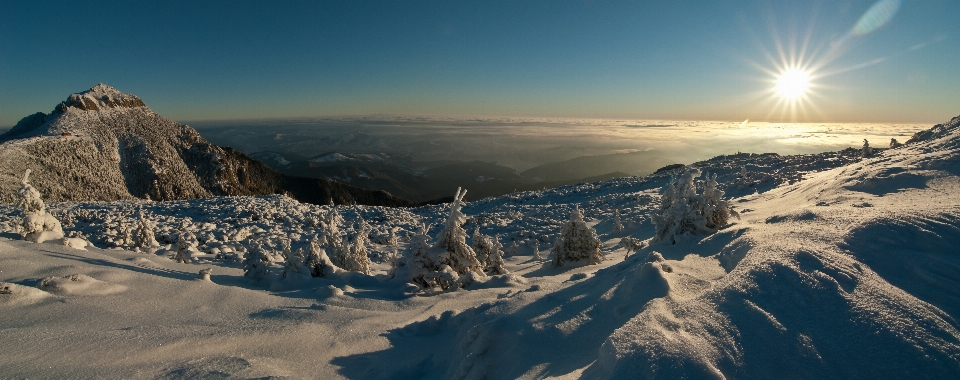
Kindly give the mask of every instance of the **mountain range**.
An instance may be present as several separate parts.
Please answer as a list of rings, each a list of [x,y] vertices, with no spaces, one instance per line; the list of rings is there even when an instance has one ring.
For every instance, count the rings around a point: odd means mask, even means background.
[[[293,176],[282,174],[234,149],[212,144],[191,127],[165,118],[150,110],[140,98],[100,83],[84,92],[72,94],[49,114],[39,112],[24,118],[0,137],[0,201],[11,202],[26,169],[32,169],[32,183],[51,201],[106,201],[137,198],[149,198],[155,200],[172,200],[216,196],[260,195],[285,193],[300,201],[314,203],[361,204],[395,206],[410,206],[412,202],[383,191],[371,191],[331,180]]]

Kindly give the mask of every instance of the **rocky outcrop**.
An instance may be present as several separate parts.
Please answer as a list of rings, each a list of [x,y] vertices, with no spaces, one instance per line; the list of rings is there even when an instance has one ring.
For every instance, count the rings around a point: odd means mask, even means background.
[[[340,204],[356,203],[394,206],[411,205],[408,201],[394,197],[386,192],[364,190],[332,181],[291,177],[279,173],[235,150],[214,145],[207,141],[193,128],[165,118],[153,112],[137,97],[101,84],[86,91],[72,95],[49,115],[38,113],[24,118],[13,128],[0,136],[0,201],[10,202],[25,169],[33,169],[34,186],[50,201],[103,201],[148,197],[155,200],[170,200],[217,196],[287,193],[299,200],[315,203],[327,203],[331,199]]]

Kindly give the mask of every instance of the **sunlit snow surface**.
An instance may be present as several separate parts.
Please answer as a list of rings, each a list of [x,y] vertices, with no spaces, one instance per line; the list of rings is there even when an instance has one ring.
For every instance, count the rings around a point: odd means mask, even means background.
[[[408,210],[338,205],[350,236],[360,217],[376,227],[369,248],[375,275],[354,274],[296,284],[279,281],[280,263],[262,283],[243,279],[237,253],[254,240],[290,238],[296,250],[316,232],[315,218],[328,207],[301,204],[282,196],[220,198],[175,202],[55,203],[50,207],[69,235],[87,238],[97,247],[86,250],[13,240],[14,209],[3,205],[0,241],[0,340],[0,377],[201,378],[209,377],[372,378],[700,378],[956,378],[960,372],[960,256],[960,133],[957,118],[933,139],[859,159],[856,151],[807,156],[729,155],[696,164],[716,174],[742,217],[713,236],[667,245],[655,243],[626,258],[616,244],[623,235],[646,240],[654,234],[649,215],[658,208],[659,192],[676,172],[513,194],[469,203],[463,210],[484,233],[520,243],[518,253],[505,258],[510,275],[493,276],[464,290],[445,293],[419,292],[414,285],[386,276],[389,247],[381,244],[389,227],[398,230],[402,242],[420,221],[436,226],[444,219],[443,205]],[[607,259],[600,265],[557,269],[532,257],[534,245],[546,252],[573,206],[579,207],[604,242]],[[120,225],[132,223],[140,211],[157,223],[157,240],[167,245],[179,228],[191,229],[203,244],[189,264],[174,263],[168,250],[150,254],[114,249]],[[627,230],[616,234],[610,221],[617,209]],[[213,268],[210,282],[196,279],[203,268]]]

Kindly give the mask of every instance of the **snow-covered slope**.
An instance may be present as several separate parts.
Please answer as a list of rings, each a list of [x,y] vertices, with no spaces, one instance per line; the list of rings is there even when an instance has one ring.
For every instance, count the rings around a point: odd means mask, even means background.
[[[401,252],[421,222],[437,227],[444,217],[443,205],[408,209],[340,205],[348,240],[361,218],[374,226],[368,247],[374,274],[347,273],[298,283],[280,279],[283,263],[274,263],[265,279],[255,283],[242,278],[239,256],[256,242],[279,254],[282,239],[291,239],[294,251],[319,232],[317,218],[330,207],[302,204],[284,196],[227,197],[171,202],[56,203],[49,206],[69,235],[85,238],[97,246],[84,251],[51,244],[0,240],[1,297],[0,377],[180,378],[184,377],[419,378],[955,378],[960,374],[960,259],[956,248],[960,242],[960,117],[903,145],[859,160],[851,154],[795,156],[749,155],[722,156],[696,165],[719,176],[741,217],[712,236],[684,239],[676,244],[653,243],[628,256],[616,243],[624,236],[647,240],[655,233],[649,217],[658,210],[659,191],[676,171],[511,195],[470,202],[462,211],[471,218],[464,227],[520,245],[505,258],[509,275],[492,276],[456,292],[427,292],[387,274],[392,247],[386,243],[390,229],[400,236]],[[533,249],[546,253],[573,207],[579,207],[601,238],[606,258],[600,265],[558,269],[535,257]],[[140,212],[157,225],[157,239],[166,246],[153,254],[129,252],[122,236]],[[187,265],[174,262],[171,244],[180,230],[194,231],[200,244]],[[16,210],[2,205],[1,236],[10,238]],[[213,268],[212,281],[194,280],[203,268]],[[618,209],[625,230],[617,233],[611,220]]]
[[[49,115],[39,113],[25,118],[0,138],[0,200],[10,202],[24,170],[32,168],[35,185],[48,200],[111,200],[149,197],[156,200],[186,199],[219,195],[256,195],[288,192],[305,201],[326,203],[331,197],[342,203],[401,205],[408,204],[387,194],[363,190],[329,181],[284,176],[232,149],[212,145],[190,127],[165,118],[153,112],[137,97],[100,84],[87,91],[72,95]]]

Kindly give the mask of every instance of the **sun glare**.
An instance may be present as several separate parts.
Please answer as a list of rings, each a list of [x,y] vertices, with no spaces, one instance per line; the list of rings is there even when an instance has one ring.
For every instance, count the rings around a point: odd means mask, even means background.
[[[795,69],[788,69],[780,75],[776,82],[776,92],[783,98],[789,100],[793,100],[805,95],[809,86],[810,75],[806,71]]]

